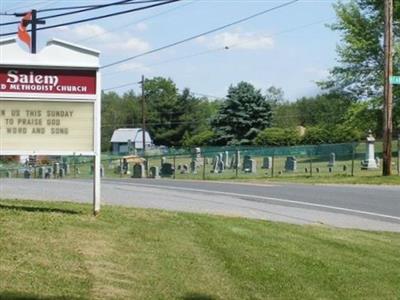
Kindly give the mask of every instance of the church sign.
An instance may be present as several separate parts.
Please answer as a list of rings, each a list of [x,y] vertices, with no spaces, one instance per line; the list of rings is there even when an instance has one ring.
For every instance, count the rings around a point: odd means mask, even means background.
[[[0,155],[48,155],[63,156],[81,155],[94,157],[94,213],[100,212],[100,133],[101,91],[99,67],[99,52],[77,45],[54,39],[48,42],[46,47],[36,54],[29,53],[20,48],[15,39],[0,40]]]

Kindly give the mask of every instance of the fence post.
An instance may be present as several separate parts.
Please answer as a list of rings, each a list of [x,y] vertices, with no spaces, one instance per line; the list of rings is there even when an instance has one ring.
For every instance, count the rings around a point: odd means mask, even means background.
[[[176,155],[174,155],[173,158],[173,166],[174,170],[173,175],[173,179],[176,179]]]
[[[275,159],[275,153],[273,153],[272,155],[272,159],[271,174],[272,179],[274,176]]]
[[[206,157],[204,153],[203,154],[203,163],[202,178],[204,180],[206,180]]]
[[[352,178],[354,176],[354,172],[355,156],[355,146],[353,142],[352,147],[352,161],[351,174]]]
[[[236,154],[235,152],[236,157],[235,162],[236,160],[236,167],[235,165],[236,171],[236,178],[238,178],[238,174],[239,162],[239,150],[236,150]]]
[[[313,175],[313,164],[312,163],[313,159],[311,153],[310,155],[310,177],[314,176]]]

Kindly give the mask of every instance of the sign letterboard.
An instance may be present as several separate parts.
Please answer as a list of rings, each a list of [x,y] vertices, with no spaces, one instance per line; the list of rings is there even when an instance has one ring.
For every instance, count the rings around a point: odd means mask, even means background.
[[[75,94],[88,95],[96,95],[96,71],[77,70],[43,69],[9,68],[2,67],[0,70],[0,92],[8,93],[47,94],[62,94],[71,95]]]

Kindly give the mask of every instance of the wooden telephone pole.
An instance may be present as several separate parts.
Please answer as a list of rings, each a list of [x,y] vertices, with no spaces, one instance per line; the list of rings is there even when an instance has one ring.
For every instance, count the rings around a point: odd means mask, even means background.
[[[393,127],[392,120],[393,92],[392,85],[390,82],[390,78],[393,74],[393,0],[384,0],[385,22],[384,45],[385,64],[384,77],[384,92],[383,123],[383,171],[382,176],[391,176],[392,151],[392,135]]]
[[[145,133],[146,128],[146,124],[145,105],[145,88],[144,90],[145,78],[143,74],[142,76],[141,84],[142,92],[142,97],[141,101],[142,107],[142,142],[143,156],[145,155],[146,143],[145,138],[146,134]]]

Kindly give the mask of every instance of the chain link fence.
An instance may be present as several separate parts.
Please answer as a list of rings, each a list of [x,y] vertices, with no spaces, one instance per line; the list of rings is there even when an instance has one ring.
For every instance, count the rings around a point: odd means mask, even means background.
[[[326,176],[378,176],[382,174],[380,161],[382,149],[381,143],[375,143],[376,169],[364,170],[363,163],[366,157],[366,145],[362,143],[312,145],[285,147],[207,147],[190,149],[148,150],[145,156],[117,156],[109,154],[102,154],[102,176],[108,178],[141,178],[146,177],[159,178],[203,180],[248,179],[305,177]],[[0,161],[0,177],[19,178],[91,178],[93,174],[93,157],[71,156],[69,157],[51,157],[46,160],[22,163]],[[393,145],[393,174],[400,174],[399,160],[400,154],[399,145],[396,141]]]

